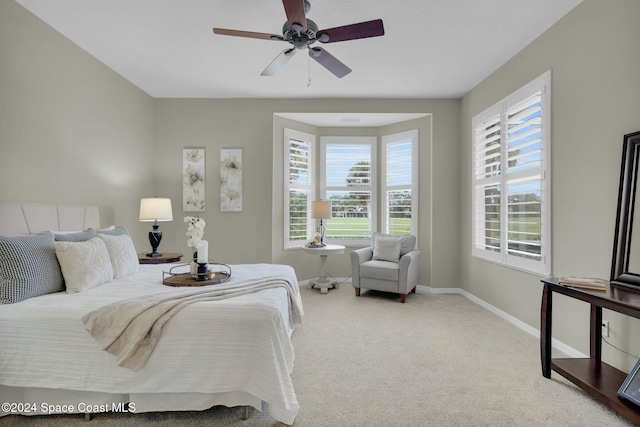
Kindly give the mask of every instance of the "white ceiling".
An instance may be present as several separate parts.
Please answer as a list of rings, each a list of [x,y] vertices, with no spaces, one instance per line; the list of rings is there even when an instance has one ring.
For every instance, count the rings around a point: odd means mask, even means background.
[[[224,98],[459,98],[498,68],[583,0],[311,0],[312,7],[308,16],[322,29],[380,18],[384,21],[385,35],[381,37],[327,44],[322,46],[354,71],[339,80],[301,51],[274,77],[261,77],[260,72],[289,44],[282,42],[213,35],[211,27],[217,27],[279,34],[286,17],[281,0],[15,0],[82,48],[153,97]]]

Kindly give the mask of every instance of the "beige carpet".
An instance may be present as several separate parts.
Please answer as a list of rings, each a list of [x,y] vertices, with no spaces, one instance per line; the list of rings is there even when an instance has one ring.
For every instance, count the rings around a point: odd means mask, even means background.
[[[302,288],[305,318],[294,334],[296,356],[294,382],[301,409],[294,426],[542,426],[624,426],[632,425],[553,372],[551,381],[541,376],[538,340],[462,296],[425,293],[411,294],[403,305],[395,295],[363,291],[361,297],[355,298],[351,284],[347,283],[325,295],[308,288]],[[279,426],[270,416],[266,407],[264,413],[251,409],[249,419],[243,420],[244,408],[215,407],[203,412],[136,414],[99,414],[87,425],[82,415],[46,417],[9,416],[0,419],[0,426],[220,426]]]

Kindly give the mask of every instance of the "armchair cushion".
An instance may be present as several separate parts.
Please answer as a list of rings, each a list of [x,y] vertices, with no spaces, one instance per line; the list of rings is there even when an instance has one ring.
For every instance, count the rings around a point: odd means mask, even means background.
[[[379,235],[374,239],[373,260],[388,261],[393,263],[397,263],[400,257],[401,243],[401,238],[394,236],[385,236]]]
[[[375,279],[393,281],[397,282],[399,278],[399,264],[394,262],[375,260],[368,261],[360,265],[360,277],[370,278]]]

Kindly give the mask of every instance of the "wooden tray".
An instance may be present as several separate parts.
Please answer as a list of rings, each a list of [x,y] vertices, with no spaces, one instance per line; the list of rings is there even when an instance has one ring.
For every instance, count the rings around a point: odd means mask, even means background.
[[[198,280],[193,278],[190,272],[178,273],[174,273],[173,270],[178,267],[189,267],[189,264],[183,264],[183,265],[172,267],[169,272],[163,272],[163,284],[168,286],[179,287],[183,287],[187,286],[191,287],[195,287],[220,284],[229,280],[231,276],[231,269],[229,266],[222,264],[210,264],[209,266],[211,271],[215,267],[223,267],[224,271],[213,271],[209,279],[203,280]]]

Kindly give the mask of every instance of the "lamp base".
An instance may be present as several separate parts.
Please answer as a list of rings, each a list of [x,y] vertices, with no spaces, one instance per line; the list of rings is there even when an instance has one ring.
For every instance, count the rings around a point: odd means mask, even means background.
[[[162,232],[158,230],[158,224],[153,224],[153,230],[149,232],[148,237],[152,248],[152,252],[145,254],[149,257],[161,257],[163,253],[158,253],[156,249],[157,249],[161,241],[162,237]]]

